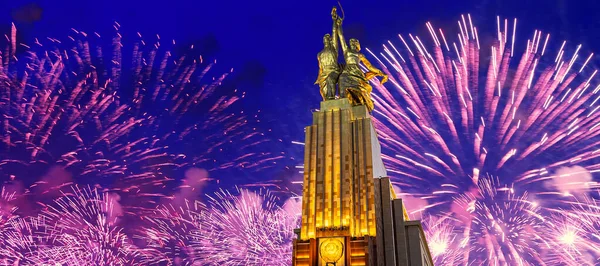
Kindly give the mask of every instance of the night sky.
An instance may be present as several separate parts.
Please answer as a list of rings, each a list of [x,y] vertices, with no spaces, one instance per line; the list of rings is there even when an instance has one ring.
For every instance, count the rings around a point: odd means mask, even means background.
[[[17,26],[17,43],[32,44],[38,39],[51,44],[42,48],[60,46],[46,39],[47,37],[65,41],[68,50],[73,43],[67,38],[74,33],[72,29],[90,33],[98,32],[103,38],[88,42],[106,44],[101,57],[92,60],[105,61],[110,57],[111,41],[115,34],[114,23],[121,24],[119,30],[123,37],[123,72],[136,73],[125,66],[131,61],[133,44],[139,42],[138,31],[147,43],[142,49],[152,50],[158,34],[161,41],[160,53],[165,52],[164,45],[176,56],[187,55],[186,59],[202,57],[204,66],[215,59],[218,63],[199,83],[218,77],[233,68],[233,73],[219,86],[216,94],[206,93],[209,100],[199,102],[200,107],[184,108],[180,117],[170,114],[183,110],[169,104],[185,101],[166,92],[176,85],[154,86],[165,96],[157,101],[140,100],[125,92],[133,91],[135,82],[153,85],[163,82],[162,75],[152,76],[141,82],[125,75],[108,75],[97,78],[91,74],[86,76],[85,83],[108,83],[105,79],[117,80],[116,85],[129,84],[115,88],[123,91],[107,91],[109,96],[103,99],[119,102],[122,96],[135,100],[127,103],[140,103],[141,108],[119,105],[119,109],[128,110],[124,116],[105,124],[136,127],[111,143],[111,138],[94,135],[104,111],[97,113],[94,109],[81,119],[87,121],[77,128],[77,134],[89,135],[93,148],[79,147],[72,133],[62,135],[61,126],[68,125],[57,118],[47,132],[38,130],[39,119],[22,126],[28,130],[4,130],[4,123],[0,125],[0,135],[20,134],[29,138],[30,128],[37,134],[35,142],[39,136],[53,136],[51,145],[40,147],[51,151],[30,157],[29,140],[21,141],[20,135],[5,148],[0,146],[0,166],[4,161],[10,162],[5,168],[0,167],[0,181],[14,191],[26,187],[32,188],[32,193],[19,195],[14,204],[19,207],[10,210],[28,215],[47,210],[49,205],[41,204],[58,195],[55,188],[70,184],[71,174],[40,159],[62,154],[63,148],[80,152],[71,162],[76,166],[67,169],[92,165],[94,172],[86,176],[72,178],[78,184],[92,183],[98,187],[114,189],[108,198],[112,202],[118,202],[119,209],[121,205],[134,210],[133,215],[114,214],[125,217],[117,225],[133,231],[141,228],[152,228],[146,224],[138,224],[137,219],[144,216],[136,208],[154,208],[154,205],[167,206],[167,203],[183,206],[184,200],[203,196],[206,199],[218,189],[233,190],[233,186],[259,188],[267,187],[277,195],[273,205],[290,202],[297,205],[297,195],[301,193],[301,175],[296,166],[303,164],[303,146],[294,144],[293,141],[304,142],[304,127],[311,123],[311,111],[319,107],[321,101],[318,86],[313,84],[318,74],[317,54],[323,48],[323,34],[330,33],[332,25],[330,10],[338,0],[304,0],[305,1],[149,0],[0,0],[0,34],[9,34],[12,22]],[[539,105],[546,87],[519,91],[527,97],[520,107],[512,108],[512,118],[509,121],[509,94],[495,96],[496,105],[493,108],[502,107],[502,118],[493,115],[501,109],[492,109],[492,123],[485,130],[486,135],[481,142],[478,133],[474,134],[479,142],[470,133],[476,133],[474,126],[466,124],[474,120],[467,120],[463,107],[457,101],[463,94],[448,84],[448,120],[463,121],[463,126],[456,131],[445,130],[447,122],[442,122],[442,110],[434,96],[421,97],[416,94],[393,95],[383,100],[397,101],[398,105],[374,106],[395,117],[394,112],[403,108],[403,102],[418,99],[417,111],[431,112],[431,122],[426,115],[420,117],[408,107],[407,108],[415,117],[376,121],[383,148],[384,160],[396,189],[407,205],[422,208],[412,211],[422,217],[427,231],[448,233],[447,239],[437,240],[460,259],[464,252],[473,265],[492,257],[487,241],[484,246],[483,238],[496,239],[495,252],[508,254],[514,243],[525,248],[518,251],[526,260],[541,249],[540,258],[544,259],[547,254],[559,256],[548,261],[570,261],[571,258],[560,258],[572,254],[554,247],[566,247],[571,250],[574,242],[584,251],[575,260],[600,262],[599,233],[600,232],[598,174],[591,175],[600,171],[600,158],[591,153],[591,144],[598,145],[598,136],[586,119],[599,108],[598,106],[585,117],[584,109],[593,106],[582,105],[591,93],[589,89],[585,97],[579,100],[586,88],[577,97],[575,108],[565,107],[562,100],[549,109],[545,102],[544,112]],[[485,71],[492,77],[492,71],[487,72],[487,68],[476,68],[475,62],[482,66],[491,61],[491,50],[496,38],[496,15],[508,19],[518,18],[514,57],[520,58],[518,53],[524,53],[528,39],[532,39],[536,28],[550,34],[554,46],[547,48],[556,52],[562,40],[568,40],[565,53],[571,55],[577,44],[583,44],[580,56],[595,52],[595,57],[590,62],[591,67],[579,72],[589,75],[586,71],[600,69],[600,0],[475,0],[449,1],[431,0],[405,0],[342,1],[345,17],[343,26],[346,40],[357,37],[363,49],[367,48],[378,54],[388,39],[401,47],[397,34],[421,36],[427,48],[432,45],[425,25],[429,20],[435,28],[443,28],[450,42],[457,39],[457,21],[460,15],[469,13],[478,29],[478,40],[482,43],[476,61],[466,62],[464,70],[482,73]],[[221,229],[209,229],[215,232],[229,232],[222,235],[231,239],[246,239],[253,243],[265,243],[265,247],[288,248],[293,234],[290,228],[296,228],[297,213],[291,208],[277,209],[276,212],[265,207],[273,198],[254,197],[250,192],[249,200],[241,197],[240,205],[223,208],[225,220],[204,217],[206,223],[218,224]],[[25,101],[27,97],[37,98],[39,91],[47,87],[26,83],[33,92],[25,96],[0,92],[0,96],[8,94],[9,103],[13,101],[20,104],[0,105],[0,118],[18,123],[27,112],[21,110],[38,110],[29,106],[35,106],[36,102]],[[257,226],[250,230],[240,222],[236,228],[220,221],[237,221],[229,218],[237,215],[241,222],[254,219],[246,219],[245,212],[237,212],[243,205],[258,202],[256,215],[268,213],[274,219],[252,224]],[[513,87],[525,88],[521,66],[528,64],[534,72],[538,62],[518,64],[513,58],[510,67],[499,72],[511,82],[516,81]],[[168,245],[157,245],[175,250],[172,257],[180,258],[176,255],[182,242],[177,237],[192,237],[185,225],[173,230],[182,229],[183,234],[164,233],[164,240],[173,241]],[[447,170],[441,164],[432,164],[432,168],[408,157],[425,152],[422,162],[432,162],[438,155],[448,163],[452,157],[456,162],[456,169]],[[20,67],[25,68],[28,61],[20,58],[27,58],[27,49],[20,45],[15,56],[20,63],[3,63],[9,67],[1,71],[13,71]],[[238,248],[222,245],[222,239],[212,239],[210,234],[199,234],[210,239],[202,240],[203,247],[221,247],[238,254]],[[130,180],[120,176],[151,173],[152,178],[158,178],[147,184],[140,182],[126,186]],[[475,95],[475,122],[487,109],[479,108],[484,102],[478,100],[490,98],[491,93]],[[261,234],[275,231],[272,221],[291,227],[281,231],[290,236],[281,238]],[[85,109],[91,105],[85,102],[96,97],[82,96],[67,109],[69,111]],[[245,97],[224,110],[211,107],[215,102],[228,103],[244,92]],[[543,147],[517,159],[511,157],[519,148]],[[288,254],[267,248],[256,254],[263,258]],[[126,166],[121,171],[105,170],[96,162]],[[423,84],[434,84],[422,78],[411,83],[418,90],[428,91]],[[186,96],[205,93],[204,88],[192,87],[196,91],[189,93],[186,89],[173,94]],[[165,212],[164,217],[153,212],[151,217],[180,222],[171,212]],[[548,138],[538,141],[542,131],[550,132],[552,145],[542,146]],[[187,70],[174,71],[176,75],[168,76],[175,85]],[[519,131],[521,119],[535,117],[524,131]],[[213,214],[221,211],[216,199],[206,213]],[[101,68],[119,64],[85,65],[86,68],[106,70]],[[0,89],[20,87],[2,80]],[[259,235],[258,242],[236,232]],[[211,158],[191,159],[196,151]],[[568,90],[563,94],[563,100],[572,88],[563,88],[575,84],[568,81],[562,89]],[[588,225],[577,234],[569,227]],[[5,38],[0,38],[0,51],[4,57]],[[543,72],[545,78],[554,70],[549,64]],[[425,220],[431,218],[439,219],[443,214],[453,221]],[[190,252],[190,261],[200,256],[182,248],[180,252]],[[69,71],[79,78],[87,70]],[[49,109],[48,114],[63,112],[63,108]],[[411,63],[412,72],[419,72],[419,64]],[[271,244],[264,240],[285,240],[285,243]],[[173,134],[181,128],[183,133],[194,132],[181,138],[183,135]],[[468,236],[469,246],[466,250],[462,236]],[[91,91],[104,93],[103,84]],[[132,145],[134,151],[120,147],[125,143]],[[454,72],[438,76],[450,80]],[[67,94],[54,97],[62,103]],[[598,76],[588,85],[598,86]],[[215,121],[215,128],[201,124]],[[86,177],[95,175],[98,167],[98,180]],[[600,121],[598,113],[589,120]],[[4,247],[2,234],[0,234],[0,249]],[[386,95],[402,94],[399,89]],[[465,87],[475,84],[468,78]],[[560,139],[576,131],[562,143]],[[181,97],[192,102],[199,98]],[[482,132],[486,126],[474,125]],[[5,211],[0,204],[0,219]],[[375,66],[377,62],[364,52]],[[563,92],[558,90],[553,92],[558,97]],[[56,136],[63,136],[75,146]],[[535,57],[524,57],[522,63]],[[214,110],[222,116],[211,116]],[[411,146],[410,152],[400,146]],[[115,150],[126,150],[125,156]],[[531,260],[535,266],[541,259]],[[61,78],[70,77],[70,74],[61,74]],[[440,132],[435,131],[426,125],[428,123]],[[198,224],[208,232],[207,225]],[[144,118],[139,123],[132,118]],[[25,159],[13,159],[25,154]],[[235,118],[220,119],[223,115]],[[269,167],[260,164],[267,160]],[[148,243],[134,243],[142,247]],[[516,96],[513,89],[512,105]],[[0,190],[0,201],[5,194]],[[570,105],[575,92],[567,102]],[[146,71],[151,74],[162,70]],[[132,154],[141,158],[126,157]],[[210,173],[196,168],[209,169]],[[571,216],[572,213],[579,213],[581,216]],[[72,56],[71,61],[76,61],[77,56]],[[392,152],[400,151],[394,158]],[[106,179],[105,173],[113,171]],[[150,244],[152,236],[145,239]],[[211,180],[205,188],[205,180]],[[564,229],[555,225],[567,225]],[[42,117],[43,111],[35,114]],[[144,61],[148,56],[144,50]],[[56,212],[69,212],[69,210],[60,210]],[[82,234],[83,243],[87,235]],[[571,237],[564,242],[564,236]],[[172,47],[171,40],[177,43]],[[561,183],[573,180],[578,182]],[[564,263],[570,265],[579,265],[574,263]],[[509,135],[507,129],[513,130]],[[96,204],[91,200],[85,202]]]
[[[111,36],[113,21],[121,23],[125,46],[140,31],[148,40],[157,33],[165,40],[175,39],[182,50],[193,44],[204,58],[217,59],[219,68],[224,72],[233,66],[235,84],[249,93],[244,103],[247,110],[261,110],[265,121],[261,127],[270,128],[285,143],[295,140],[303,141],[303,127],[310,123],[310,110],[317,107],[320,99],[317,87],[313,85],[318,69],[315,55],[322,47],[322,35],[331,29],[330,10],[335,1],[167,1],[109,0],[99,1],[0,1],[0,29],[7,33],[12,21],[18,26],[20,42],[31,43],[34,38],[54,37],[60,39],[68,35],[71,28]],[[480,39],[494,32],[496,15],[519,18],[519,33],[530,34],[534,28],[540,28],[560,38],[582,43],[590,50],[600,50],[600,22],[596,19],[600,13],[600,4],[595,1],[499,1],[369,1],[342,1],[346,17],[344,24],[346,36],[359,38],[363,46],[377,51],[382,43],[388,40],[397,41],[396,33],[426,34],[425,21],[431,21],[438,27],[456,28],[456,21],[462,13],[471,13],[475,21],[482,29]],[[292,155],[301,156],[302,149],[295,145],[282,145],[281,149]]]

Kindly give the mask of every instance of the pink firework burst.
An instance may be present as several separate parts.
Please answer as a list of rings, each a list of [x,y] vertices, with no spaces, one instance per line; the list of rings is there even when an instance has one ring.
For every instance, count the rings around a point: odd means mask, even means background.
[[[268,192],[260,191],[256,193],[240,188],[235,195],[225,191],[221,191],[210,197],[208,205],[209,211],[204,214],[202,228],[198,233],[196,243],[201,247],[203,264],[212,265],[288,265],[291,254],[291,243],[295,235],[293,230],[298,227],[299,217],[293,207],[298,205],[295,200],[288,201],[285,208],[278,207],[276,203],[277,199]]]
[[[424,214],[441,213],[451,221],[457,233],[457,244],[450,247],[466,251],[459,263],[494,264],[541,264],[550,263],[540,250],[550,251],[547,243],[552,241],[544,230],[551,219],[546,218],[560,209],[566,212],[575,212],[573,205],[565,203],[565,197],[581,198],[598,186],[594,176],[600,167],[597,160],[600,129],[599,95],[600,89],[596,70],[589,64],[594,54],[583,54],[580,44],[571,50],[564,40],[555,44],[550,36],[536,29],[526,41],[518,41],[517,20],[496,19],[497,31],[492,33],[480,32],[469,14],[460,18],[452,34],[446,29],[437,29],[430,23],[426,24],[431,41],[412,34],[398,36],[399,47],[390,41],[383,45],[383,51],[379,55],[367,50],[390,76],[390,81],[384,86],[375,81],[374,99],[377,107],[374,114],[387,168],[402,191],[425,201]],[[591,209],[598,206],[596,201],[586,201]]]
[[[43,45],[39,41],[27,48],[26,56],[16,56],[15,28],[14,27],[0,67],[0,108],[3,114],[0,125],[0,177],[30,184],[37,180],[51,185],[36,185],[42,194],[49,189],[55,189],[74,180],[80,183],[100,184],[125,193],[130,192],[140,196],[150,192],[147,188],[164,186],[170,180],[180,177],[188,167],[202,167],[214,173],[226,169],[259,169],[273,165],[281,157],[272,155],[260,144],[270,141],[255,127],[259,120],[258,115],[248,115],[238,103],[246,94],[222,83],[230,73],[214,76],[210,75],[215,62],[175,55],[162,46],[159,37],[154,44],[148,44],[140,38],[131,48],[131,62],[124,62],[122,36],[117,32],[112,40],[108,57],[98,33],[88,34],[75,30],[69,40],[62,42],[56,39],[49,39],[50,44]],[[56,180],[52,171],[62,172],[60,184],[51,183]]]

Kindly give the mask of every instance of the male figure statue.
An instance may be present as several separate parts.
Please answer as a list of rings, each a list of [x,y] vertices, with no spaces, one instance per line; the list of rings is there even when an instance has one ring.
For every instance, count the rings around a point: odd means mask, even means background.
[[[338,18],[336,8],[334,7],[331,13],[333,21],[333,25],[332,34],[324,34],[323,40],[324,48],[318,53],[317,57],[319,64],[319,72],[318,77],[315,83],[319,85],[321,94],[324,100],[328,100],[335,99],[336,86],[340,72],[340,68],[338,62],[338,24],[342,24],[337,22],[341,18]]]

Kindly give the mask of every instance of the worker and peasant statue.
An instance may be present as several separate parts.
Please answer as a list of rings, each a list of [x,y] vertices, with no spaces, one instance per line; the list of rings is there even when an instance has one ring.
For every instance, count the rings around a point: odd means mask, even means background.
[[[321,94],[324,101],[340,98],[348,98],[352,105],[365,105],[370,112],[374,107],[373,102],[370,96],[372,89],[369,80],[378,76],[382,77],[381,84],[385,83],[389,77],[378,69],[373,66],[360,51],[361,49],[358,39],[350,39],[347,45],[343,34],[342,27],[343,17],[338,16],[336,7],[334,7],[331,13],[333,24],[332,34],[325,34],[323,41],[324,47],[322,51],[318,53],[319,73],[317,81],[314,83],[319,85]],[[338,61],[339,49],[340,45],[346,63],[341,65]],[[361,70],[360,62],[367,69],[366,73]]]

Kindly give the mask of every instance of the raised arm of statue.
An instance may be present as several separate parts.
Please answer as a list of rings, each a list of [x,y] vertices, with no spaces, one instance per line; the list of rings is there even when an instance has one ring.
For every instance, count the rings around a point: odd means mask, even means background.
[[[363,54],[360,54],[360,60],[362,64],[366,67],[368,71],[365,75],[365,79],[369,80],[374,77],[378,76],[382,76],[381,84],[387,82],[388,78],[389,77],[380,70],[373,66]]]
[[[337,20],[340,19],[336,16],[333,20],[332,33],[332,45],[337,55],[338,52],[339,54],[339,45],[338,38],[339,40],[338,34],[338,30],[339,26],[337,24]]]
[[[337,8],[333,7],[331,12],[332,20],[332,44],[336,54],[339,53],[339,47],[338,38],[339,40],[338,33],[338,28],[340,28],[341,23],[341,21],[339,22],[340,24],[338,24],[338,19],[339,20],[343,19],[337,14]]]
[[[345,56],[345,52],[347,51],[347,45],[345,41],[345,39],[343,35],[343,31],[341,26],[342,22],[342,19],[340,18],[339,17],[336,21],[337,29],[337,33],[342,50]]]

